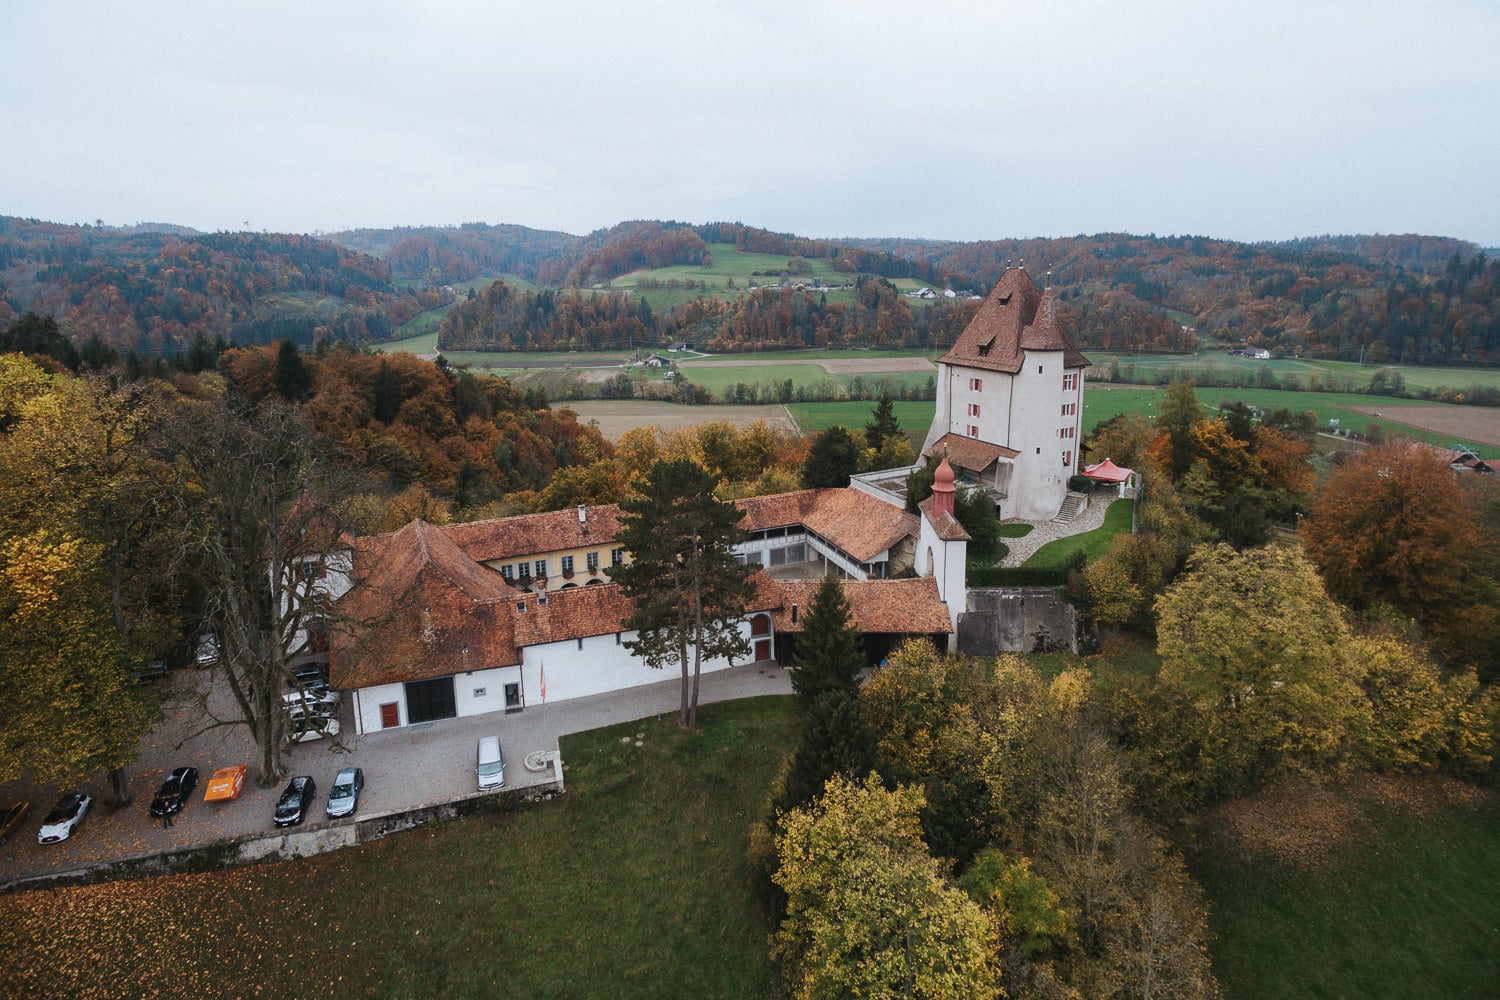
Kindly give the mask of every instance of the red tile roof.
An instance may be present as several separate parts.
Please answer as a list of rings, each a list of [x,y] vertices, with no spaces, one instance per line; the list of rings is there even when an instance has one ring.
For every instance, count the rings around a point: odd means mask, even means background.
[[[615,540],[620,528],[620,508],[616,504],[585,506],[582,522],[576,508],[445,526],[442,530],[473,560],[483,562],[529,557],[550,552],[607,544]]]
[[[357,540],[354,556],[355,585],[338,603],[340,624],[330,635],[330,684],[338,690],[442,676],[464,670],[484,669],[521,662],[513,630],[514,601],[518,595],[500,576],[469,559],[438,528],[419,520],[390,535]]]
[[[1014,459],[1020,455],[1018,450],[950,432],[942,436],[923,452],[924,457],[946,455],[951,463],[971,472],[980,473],[999,459]]]
[[[842,580],[844,594],[851,607],[851,624],[861,632],[884,634],[918,634],[951,633],[953,629],[947,606],[939,599],[936,581],[929,577],[895,580]],[[780,609],[772,614],[777,632],[797,633],[801,631],[805,615],[821,582],[817,580],[778,580],[782,602]],[[797,624],[791,623],[791,609],[795,604],[799,610]]]
[[[1063,351],[1065,368],[1085,368],[1090,364],[1067,335],[1057,317],[1051,292],[1039,290],[1029,274],[1022,268],[1007,269],[948,352],[938,362],[1015,374],[1024,362],[1024,351]]]
[[[569,587],[542,595],[523,593],[507,585],[499,574],[476,563],[442,530],[419,520],[394,533],[357,540],[353,568],[358,584],[338,602],[342,624],[330,637],[330,686],[342,690],[416,680],[519,663],[523,647],[618,632],[634,607],[615,584]],[[746,610],[771,611],[781,605],[781,593],[763,570],[752,577],[757,589]]]
[[[919,503],[919,508],[927,517],[938,537],[944,541],[969,541],[971,537],[954,515],[945,510],[934,511],[931,498]]]
[[[861,562],[869,561],[919,531],[920,520],[899,507],[858,490],[829,488],[806,490],[736,501],[745,514],[739,526],[750,531],[801,524]]]

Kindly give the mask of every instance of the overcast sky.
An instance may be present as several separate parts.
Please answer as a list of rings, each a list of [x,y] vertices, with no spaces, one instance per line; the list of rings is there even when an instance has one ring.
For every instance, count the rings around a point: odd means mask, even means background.
[[[0,213],[67,222],[171,222],[207,229],[310,231],[487,221],[582,233],[634,218],[741,222],[811,236],[913,236],[968,240],[1118,231],[1212,235],[1247,240],[1358,232],[1446,234],[1500,247],[1500,2],[1118,0],[947,4],[793,3],[320,2],[0,2],[0,136]]]

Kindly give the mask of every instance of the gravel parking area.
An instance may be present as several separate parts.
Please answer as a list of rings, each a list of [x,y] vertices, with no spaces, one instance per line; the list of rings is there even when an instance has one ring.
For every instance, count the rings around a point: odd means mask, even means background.
[[[285,782],[266,789],[258,785],[258,753],[243,726],[203,729],[203,700],[222,708],[226,695],[215,686],[216,672],[183,670],[160,682],[171,686],[172,701],[164,723],[143,741],[139,760],[127,769],[131,802],[113,811],[101,802],[107,786],[104,775],[66,788],[12,785],[0,788],[0,801],[29,798],[33,813],[0,850],[0,885],[34,875],[71,871],[100,863],[139,858],[259,834],[273,834],[272,812]],[[361,766],[367,781],[358,806],[359,819],[450,801],[475,794],[474,760],[479,736],[499,735],[505,757],[507,789],[550,780],[550,774],[527,772],[523,761],[530,752],[557,748],[559,736],[678,710],[681,685],[676,675],[664,672],[664,681],[628,690],[529,708],[514,714],[497,713],[356,735],[347,699],[340,710],[341,739],[303,743],[290,750],[291,774],[311,774],[317,783],[317,798],[302,829],[355,822],[353,818],[326,820],[326,793],[337,770],[347,766]],[[701,675],[700,704],[763,695],[792,693],[788,674],[773,663],[746,665]],[[89,815],[68,842],[43,846],[35,842],[39,821],[61,792],[76,787],[96,798]],[[171,768],[188,765],[199,768],[199,784],[169,829],[146,814],[152,794]],[[216,768],[249,762],[251,771],[238,801],[208,804],[201,800],[208,777]]]

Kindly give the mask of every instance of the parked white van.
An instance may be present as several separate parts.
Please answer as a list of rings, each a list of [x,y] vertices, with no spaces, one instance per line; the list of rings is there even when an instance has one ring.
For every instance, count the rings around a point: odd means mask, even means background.
[[[504,767],[498,738],[493,736],[479,738],[477,750],[477,765],[476,770],[479,791],[502,787],[504,783]]]

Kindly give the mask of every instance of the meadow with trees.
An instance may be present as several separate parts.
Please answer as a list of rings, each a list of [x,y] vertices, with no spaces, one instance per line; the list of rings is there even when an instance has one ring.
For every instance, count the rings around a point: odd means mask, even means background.
[[[1151,997],[1298,995],[1480,996],[1497,979],[1494,895],[1464,889],[1469,872],[1495,872],[1500,816],[1493,789],[1500,664],[1499,500],[1492,478],[1454,472],[1440,452],[1406,440],[1348,441],[1316,463],[1318,418],[1297,407],[1203,406],[1191,383],[1172,384],[1150,420],[1126,413],[1092,427],[1090,453],[1145,472],[1135,525],[1072,568],[1066,591],[1097,629],[1099,649],[1083,656],[954,657],[912,642],[864,683],[839,581],[824,580],[797,641],[792,699],[696,711],[687,638],[745,606],[743,575],[726,560],[735,497],[845,484],[857,472],[912,464],[916,455],[891,398],[806,437],[760,424],[635,429],[611,441],[538,391],[436,361],[341,344],[328,314],[296,336],[236,338],[271,315],[237,303],[263,284],[304,302],[341,274],[339,298],[363,311],[429,308],[448,292],[402,290],[391,266],[309,240],[96,230],[76,244],[45,225],[7,221],[5,342],[28,353],[0,355],[0,685],[9,707],[0,778],[122,775],[160,706],[136,673],[209,631],[239,712],[206,723],[250,728],[269,781],[281,777],[279,716],[269,699],[289,680],[288,612],[310,608],[304,563],[331,558],[334,518],[360,532],[620,501],[645,571],[618,581],[637,592],[642,655],[679,667],[684,685],[680,719],[632,724],[650,738],[628,747],[615,731],[567,737],[570,797],[505,819],[448,824],[362,849],[265,868],[15,894],[0,899],[0,950],[30,992],[132,995],[171,985],[135,946],[186,920],[244,960],[234,990],[301,991],[281,951],[305,954],[326,942],[310,922],[336,927],[339,966],[355,990],[492,995],[499,972],[474,944],[474,926],[498,928],[566,961],[515,960],[504,982],[531,995],[565,995],[577,980],[626,996],[681,995]],[[1252,247],[1192,238],[1077,238],[1060,261],[1078,277],[1067,307],[1145,341],[1182,325],[1129,321],[1130,309],[1188,311],[1233,336],[1335,358],[1382,348],[1393,357],[1485,360],[1495,265],[1461,246],[1401,238]],[[404,235],[411,270],[477,267],[492,238],[528,241],[486,263],[525,270],[538,281],[606,283],[642,267],[706,267],[730,248],[850,275],[848,303],[790,287],[699,302],[739,344],[839,335],[935,343],[895,284],[934,277],[968,289],[1031,243],[936,247],[919,260],[905,243],[835,246],[751,229],[647,224],[572,241],[529,232]],[[533,290],[486,283],[442,320],[519,336],[663,336],[662,313],[605,289]],[[1441,900],[1382,907],[1378,891],[1417,883]],[[182,270],[204,297],[167,307]],[[227,986],[189,962],[202,996]],[[976,546],[1001,541],[976,519]],[[179,305],[205,321],[172,326]],[[1335,291],[1356,277],[1371,293]],[[1275,968],[1295,949],[1295,975]]]

